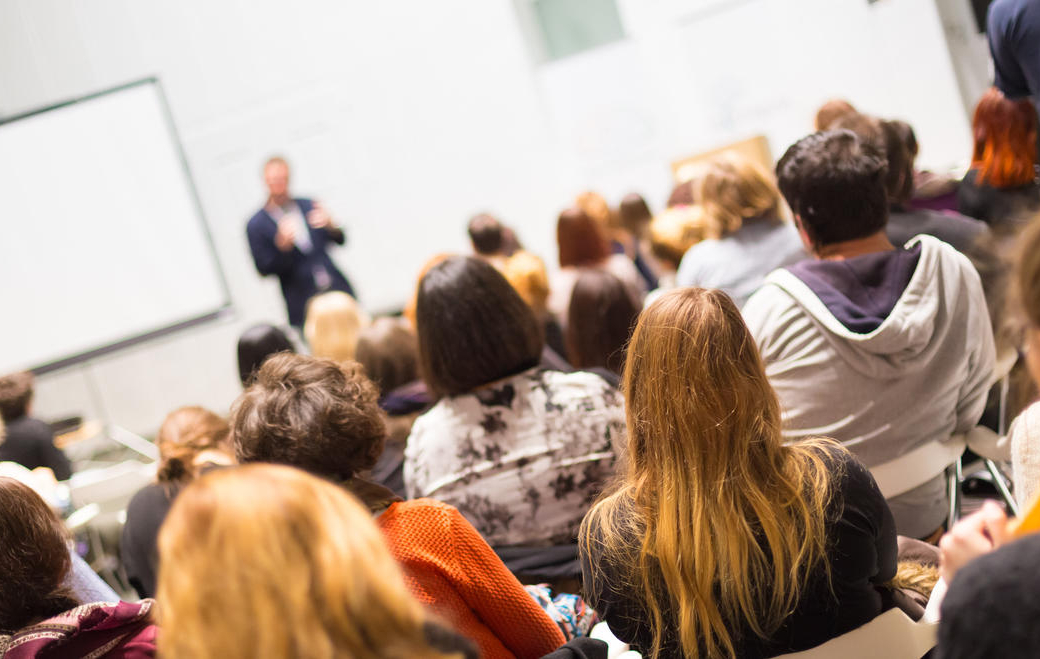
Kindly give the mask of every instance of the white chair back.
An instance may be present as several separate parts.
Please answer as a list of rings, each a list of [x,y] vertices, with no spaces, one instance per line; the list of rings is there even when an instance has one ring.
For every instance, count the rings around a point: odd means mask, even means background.
[[[864,625],[809,650],[786,654],[773,659],[920,659],[936,644],[937,622],[916,623],[897,607],[883,613]]]

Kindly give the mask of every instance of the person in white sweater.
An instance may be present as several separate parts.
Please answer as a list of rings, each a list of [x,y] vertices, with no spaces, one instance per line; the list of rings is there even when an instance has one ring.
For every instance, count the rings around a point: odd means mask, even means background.
[[[816,434],[840,440],[872,470],[916,449],[930,455],[920,468],[933,470],[924,484],[889,499],[899,534],[927,538],[944,524],[948,504],[942,470],[962,449],[949,439],[974,427],[984,408],[995,357],[993,338],[979,276],[966,257],[939,240],[922,234],[898,249],[886,237],[887,204],[884,180],[885,157],[847,130],[812,134],[793,145],[777,165],[780,188],[793,211],[801,237],[814,258],[772,273],[742,309],[783,407],[785,438],[791,441]]]

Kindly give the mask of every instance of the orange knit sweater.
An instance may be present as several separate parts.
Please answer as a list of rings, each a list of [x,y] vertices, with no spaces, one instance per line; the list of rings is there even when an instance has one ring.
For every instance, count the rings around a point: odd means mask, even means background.
[[[548,653],[565,643],[562,632],[526,591],[473,526],[452,506],[428,499],[418,499],[391,504],[376,520],[383,532],[392,553],[404,570],[407,584],[414,595],[459,632],[477,642],[484,659],[535,658]]]

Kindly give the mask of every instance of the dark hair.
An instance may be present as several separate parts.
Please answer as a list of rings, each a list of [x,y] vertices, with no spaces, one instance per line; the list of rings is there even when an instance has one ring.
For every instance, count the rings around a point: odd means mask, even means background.
[[[787,150],[776,165],[780,190],[814,246],[822,246],[870,236],[884,229],[888,219],[886,184],[887,164],[884,155],[873,145],[859,139],[855,133],[847,130],[814,133],[798,141]]]
[[[25,371],[0,377],[0,417],[4,421],[9,422],[25,415],[33,396],[35,379],[31,372]]]
[[[890,207],[894,208],[905,206],[913,196],[914,186],[913,174],[914,170],[914,155],[908,141],[913,135],[912,128],[904,122],[890,121],[886,120],[879,123],[884,140],[884,147],[887,159],[886,189]]]
[[[637,236],[644,232],[646,227],[651,220],[653,216],[645,199],[637,193],[631,193],[624,196],[619,205],[618,214],[621,226],[630,233]]]
[[[430,269],[419,284],[416,315],[418,334],[420,372],[430,389],[437,394],[455,395],[467,392],[479,386],[520,372],[539,364],[543,341],[538,322],[533,312],[509,283],[494,267],[476,258],[455,256],[447,259]]]
[[[279,352],[295,352],[295,348],[284,332],[276,326],[268,324],[260,324],[247,329],[239,338],[237,348],[239,373],[241,382],[244,387],[249,385],[257,371],[268,357]]]
[[[358,340],[356,359],[364,368],[367,375],[379,388],[383,395],[418,378],[417,353],[417,338],[403,319],[391,317],[379,317],[361,333]]]
[[[576,266],[587,266],[599,264],[610,256],[610,247],[600,225],[581,209],[574,207],[563,211],[559,216],[557,226],[557,238],[559,253],[559,263],[561,267]]]
[[[79,605],[72,593],[62,585],[71,567],[71,558],[66,544],[67,534],[64,526],[57,516],[38,494],[28,486],[12,478],[0,477],[0,578],[0,633],[11,634],[42,619],[50,618]]]
[[[602,367],[620,375],[625,359],[625,349],[639,315],[640,310],[628,289],[616,276],[601,270],[590,269],[582,273],[578,278],[573,289],[568,310],[566,337],[569,361],[576,368]]]
[[[270,357],[258,371],[255,382],[236,400],[231,409],[231,434],[236,456],[240,462],[267,462],[295,466],[311,473],[335,480],[347,480],[360,471],[372,468],[381,454],[386,433],[385,417],[377,405],[378,391],[356,362],[349,362],[341,366],[332,361],[303,355],[282,353]]]
[[[912,137],[916,149],[916,139],[911,128],[906,123],[883,120],[857,113],[853,113],[842,117],[833,123],[834,129],[845,129],[854,132],[862,143],[868,143],[880,152],[885,154],[887,162],[887,172],[885,178],[886,191],[890,208],[903,207],[913,195],[913,156],[910,151],[909,141]]]
[[[483,213],[471,218],[468,225],[468,233],[474,248],[477,253],[485,256],[498,254],[503,251],[503,227],[499,221],[491,215]]]

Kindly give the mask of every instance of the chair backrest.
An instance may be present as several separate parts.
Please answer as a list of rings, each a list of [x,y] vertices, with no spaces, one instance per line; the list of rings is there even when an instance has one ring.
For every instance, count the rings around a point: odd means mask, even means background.
[[[915,623],[900,609],[892,608],[860,627],[809,650],[782,655],[773,659],[919,659],[935,646],[938,623],[932,622]]]
[[[947,467],[957,461],[966,449],[966,439],[959,435],[942,442],[930,442],[892,460],[869,468],[881,492],[886,499],[890,499],[920,486],[943,473]]]

